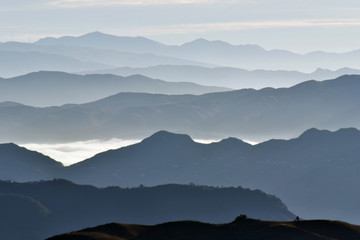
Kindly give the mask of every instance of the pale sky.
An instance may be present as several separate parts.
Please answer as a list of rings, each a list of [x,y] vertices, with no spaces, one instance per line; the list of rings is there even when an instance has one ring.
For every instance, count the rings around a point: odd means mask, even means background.
[[[0,42],[13,41],[33,42],[43,37],[50,36],[62,36],[66,35],[77,36],[90,32],[97,31],[122,36],[142,36],[168,44],[180,44],[200,37],[212,40],[222,40],[235,44],[258,44],[267,49],[282,48],[302,53],[317,50],[322,50],[334,52],[341,52],[360,49],[360,0],[354,0],[30,0],[0,0]]]

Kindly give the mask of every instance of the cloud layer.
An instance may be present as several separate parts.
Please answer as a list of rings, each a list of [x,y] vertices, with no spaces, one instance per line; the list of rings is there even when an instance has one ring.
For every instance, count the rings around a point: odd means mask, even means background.
[[[68,166],[84,160],[89,158],[99,153],[107,151],[112,149],[116,149],[127,146],[135,144],[140,142],[142,140],[125,140],[115,138],[108,140],[94,140],[71,142],[66,143],[46,144],[33,143],[23,144],[18,144],[21,146],[26,148],[30,150],[36,151],[48,156],[57,161],[62,162],[66,166]],[[220,139],[194,139],[194,141],[199,143],[208,144],[220,141]],[[255,142],[248,141],[244,140],[250,144],[258,144]]]
[[[18,144],[21,146],[31,150],[39,152],[52,158],[57,161],[62,162],[66,166],[82,161],[95,155],[98,153],[106,151],[112,149],[117,149],[126,146],[134,144],[140,142],[140,140],[126,140],[118,139],[114,138],[109,140],[104,141],[100,140],[95,140],[72,142],[68,143],[48,144],[39,144],[35,143],[25,144]]]

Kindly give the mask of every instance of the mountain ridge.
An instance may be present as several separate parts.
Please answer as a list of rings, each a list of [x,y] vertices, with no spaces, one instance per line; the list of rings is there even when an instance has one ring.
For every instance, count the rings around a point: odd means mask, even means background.
[[[70,103],[75,104],[85,103],[109,96],[121,92],[140,92],[170,94],[203,94],[209,92],[218,92],[232,90],[228,88],[203,86],[194,83],[186,82],[168,82],[158,79],[154,79],[140,75],[132,75],[127,77],[123,77],[110,74],[92,74],[82,75],[63,72],[47,71],[39,71],[12,78],[0,79],[0,102],[9,101],[40,107],[62,105]]]
[[[295,139],[285,140],[273,140],[253,145],[231,138],[216,143],[206,144],[195,143],[188,135],[170,133],[163,131],[154,134],[140,143],[114,150],[106,151],[86,160],[64,168],[44,176],[45,179],[60,178],[65,178],[77,183],[101,186],[108,186],[119,185],[123,187],[132,187],[144,184],[152,186],[168,183],[187,184],[191,182],[202,185],[225,186],[236,186],[240,184],[253,189],[260,189],[278,196],[286,202],[290,208],[305,218],[316,218],[323,217],[331,219],[338,219],[356,223],[360,221],[356,213],[358,206],[356,199],[360,198],[356,191],[359,178],[358,173],[360,166],[357,160],[359,156],[360,130],[349,128],[332,132],[325,130],[310,129]],[[22,177],[29,176],[26,181],[39,180],[38,172],[28,168],[27,173],[21,172]],[[10,162],[9,154],[2,152],[2,159]],[[7,163],[3,161],[2,177],[9,173],[4,167]],[[27,161],[26,155],[18,157],[18,161]],[[18,180],[13,177],[7,180]],[[29,175],[33,171],[35,176]]]
[[[114,65],[109,65],[93,62],[88,62],[75,59],[70,57],[57,54],[49,53],[41,53],[32,51],[26,52],[14,51],[10,51],[0,50],[0,73],[1,77],[5,77],[10,76],[26,74],[30,72],[42,70],[47,70],[68,71],[70,72],[75,71],[98,70],[109,67]]]
[[[348,127],[360,128],[359,122],[360,116],[357,110],[357,104],[360,100],[357,91],[360,87],[360,77],[356,75],[347,75],[336,79],[321,81],[308,81],[289,88],[265,88],[260,90],[248,89],[211,93],[200,95],[174,95],[135,93],[120,93],[95,101],[82,104],[65,105],[61,107],[51,108],[37,108],[26,106],[10,106],[1,108],[6,117],[1,119],[0,136],[9,136],[4,141],[24,141],[28,139],[35,141],[66,141],[110,138],[133,139],[143,138],[162,129],[172,132],[187,133],[199,139],[218,139],[230,136],[257,142],[275,138],[289,139],[297,136],[309,128],[316,128],[333,130]],[[104,110],[109,114],[103,115]]]
[[[0,181],[0,202],[4,202],[2,196],[19,196],[22,201],[17,204],[13,203],[12,208],[5,204],[0,206],[1,212],[13,212],[8,216],[0,216],[1,229],[7,227],[10,231],[1,231],[1,237],[5,239],[23,239],[36,240],[41,239],[65,232],[115,221],[139,224],[157,224],[169,221],[193,219],[199,221],[208,221],[218,223],[234,219],[239,212],[258,218],[272,220],[291,220],[295,218],[294,214],[289,211],[284,203],[278,198],[258,190],[252,190],[239,187],[227,188],[220,188],[204,186],[197,186],[193,184],[182,185],[170,184],[152,187],[121,188],[117,187],[98,188],[88,185],[78,185],[63,179],[55,179],[51,181],[46,181],[22,183]],[[20,212],[15,209],[22,209],[29,205],[29,201],[36,209],[37,214],[27,211]],[[25,223],[24,231],[15,231],[20,221]],[[41,214],[45,209],[47,214]],[[14,211],[19,214],[14,215]],[[33,216],[43,216],[38,218]]]
[[[315,72],[307,73],[297,71],[271,70],[247,70],[239,68],[223,67],[216,67],[210,68],[198,66],[174,65],[159,65],[143,68],[137,68],[125,67],[87,72],[82,73],[111,73],[116,75],[127,76],[134,74],[140,74],[154,78],[166,79],[168,81],[172,81],[177,82],[186,80],[203,85],[214,85],[233,88],[233,89],[252,88],[259,90],[260,88],[271,87],[277,88],[284,87],[289,87],[299,83],[313,79],[314,80],[326,80],[336,78],[346,74],[360,74],[360,70],[348,68],[343,68],[333,71],[326,69],[317,69]]]
[[[142,142],[128,147],[98,154],[91,158],[69,167],[68,177],[74,181],[83,183],[94,181],[96,177],[111,172],[117,176],[112,181],[110,175],[102,178],[104,182],[108,181],[108,185],[112,182],[127,184],[133,182],[132,186],[144,183],[155,185],[167,182],[182,183],[193,182],[199,184],[233,186],[239,183],[243,185],[266,190],[284,199],[291,208],[306,218],[318,218],[322,216],[329,218],[346,220],[352,222],[360,222],[352,212],[356,207],[356,200],[352,201],[346,200],[350,195],[357,199],[354,195],[357,180],[356,173],[360,167],[357,161],[360,136],[360,131],[354,128],[340,129],[334,132],[323,130],[310,129],[297,138],[288,140],[273,140],[257,144],[253,146],[232,138],[215,143],[207,144],[191,143],[186,136],[183,144],[179,143],[177,135],[167,135],[175,140],[166,139],[165,144],[162,138],[150,137]],[[345,201],[348,205],[334,210],[328,210]],[[327,188],[321,187],[327,182],[332,186]],[[106,163],[109,168],[99,163]],[[342,189],[345,184],[347,189]],[[297,193],[292,189],[298,189]],[[182,134],[179,139],[183,139]],[[314,170],[318,174],[313,174]]]
[[[220,41],[211,41],[200,39],[177,46],[164,45],[145,38],[145,43],[132,45],[132,43],[120,44],[115,44],[112,46],[114,50],[135,52],[138,53],[151,53],[193,60],[223,66],[242,67],[248,69],[279,69],[312,71],[319,67],[326,68],[338,68],[345,67],[360,68],[356,61],[358,59],[360,51],[356,50],[345,53],[312,52],[304,54],[299,54],[284,50],[273,49],[269,51],[255,45],[233,45]],[[87,44],[93,47],[104,48],[109,48],[113,39],[117,40],[113,42],[124,42],[125,37],[121,37],[97,33],[92,41],[100,36],[107,37],[105,41],[106,45],[103,44],[93,45],[91,41],[84,41],[80,44],[84,45]],[[73,42],[60,41],[64,39],[51,39],[58,44],[78,45],[84,37],[89,37],[89,34],[77,37],[69,37]],[[130,38],[134,41],[139,39],[134,38]]]
[[[309,239],[320,240],[332,239],[335,240],[356,239],[360,237],[360,227],[355,225],[351,225],[345,222],[324,220],[281,222],[260,221],[253,219],[249,219],[243,215],[238,217],[235,221],[225,224],[213,224],[191,221],[184,221],[170,222],[152,226],[135,225],[112,223],[91,228],[87,228],[79,231],[60,235],[49,238],[47,240],[76,239],[88,240],[102,237],[110,240],[121,239],[125,240],[130,239],[138,240],[143,239],[187,239],[191,240],[196,239],[200,240],[205,239],[240,239],[249,240],[274,239],[279,240],[292,239],[305,240]]]

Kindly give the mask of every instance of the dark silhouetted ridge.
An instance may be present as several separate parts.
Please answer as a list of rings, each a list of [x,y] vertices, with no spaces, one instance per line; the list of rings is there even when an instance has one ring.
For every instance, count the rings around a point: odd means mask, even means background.
[[[43,235],[39,229],[48,227],[47,219],[51,218],[51,213],[47,207],[37,200],[27,196],[20,194],[3,194],[0,187],[0,237],[2,239],[12,239],[16,240],[25,239],[34,240],[38,239],[42,239],[47,235]]]
[[[330,135],[331,133],[331,131],[327,130],[321,130],[314,128],[310,128],[312,129],[307,130],[303,133],[301,134],[299,138],[306,139],[313,138],[326,137]]]
[[[240,185],[255,189],[259,189],[279,196],[284,200],[291,210],[301,214],[303,218],[317,218],[338,219],[355,223],[360,222],[358,213],[360,208],[357,200],[360,196],[358,188],[360,165],[360,131],[354,128],[341,129],[333,132],[313,128],[303,133],[300,137],[288,140],[272,140],[252,146],[234,138],[226,139],[220,142],[209,144],[194,143],[188,135],[171,133],[166,131],[157,132],[148,138],[137,144],[97,154],[93,157],[81,162],[54,172],[31,159],[27,150],[24,156],[19,155],[21,149],[16,151],[9,155],[8,151],[2,151],[0,157],[2,161],[1,176],[6,180],[18,180],[14,176],[34,180],[58,178],[65,178],[80,184],[91,184],[98,187],[114,186],[131,187],[142,185],[153,186],[170,183],[185,184],[191,183],[214,186],[236,186]],[[45,158],[39,154],[32,153],[38,158]],[[15,165],[19,159],[22,165]],[[338,209],[339,203],[343,206]]]
[[[287,240],[291,239],[302,240],[341,240],[360,239],[360,226],[352,225],[343,222],[320,220],[307,221],[277,222],[263,221],[245,218],[228,224],[217,225],[191,221],[171,222],[153,226],[131,225],[117,224],[113,223],[57,236],[47,239],[50,240],[68,240],[77,239],[81,240],[100,239],[117,240],[121,239],[128,240],[181,240],[185,239],[190,240],[219,240],[217,239],[230,240],[238,239],[247,240]]]
[[[229,147],[238,147],[242,145],[243,146],[251,147],[251,145],[237,138],[231,137],[224,139],[217,143],[215,144],[224,145],[225,145]]]
[[[150,143],[161,144],[182,144],[186,145],[187,144],[194,143],[194,142],[190,136],[185,134],[181,134],[173,133],[163,130],[161,131],[159,131],[147,138],[142,141],[142,143]]]
[[[356,140],[360,138],[360,132],[358,129],[354,128],[343,128],[333,132],[328,130],[321,130],[314,128],[313,128],[306,131],[302,134],[300,136],[297,140],[304,141],[336,141],[340,144],[342,141],[351,142],[351,139]]]
[[[2,180],[29,181],[51,179],[55,176],[59,174],[63,170],[63,166],[61,163],[54,160],[49,157],[34,151],[31,151],[25,148],[19,146],[12,143],[7,144],[0,144],[0,175]]]
[[[191,219],[192,220],[219,223],[231,221],[240,213],[246,214],[250,217],[268,220],[279,220],[286,221],[294,219],[295,215],[289,211],[284,203],[278,198],[258,190],[252,190],[239,187],[216,187],[200,186],[193,184],[182,185],[170,184],[153,187],[140,186],[135,188],[124,188],[116,187],[98,188],[87,185],[78,185],[62,179],[57,179],[50,181],[21,183],[6,181],[0,181],[0,210],[2,214],[0,218],[0,230],[4,228],[11,228],[13,231],[7,232],[0,231],[1,239],[19,239],[36,240],[62,233],[111,222],[122,222],[140,224],[157,224],[165,222]],[[124,238],[136,228],[130,228],[115,229],[105,234],[123,234]],[[26,231],[14,231],[18,227],[17,222],[26,223]],[[23,236],[28,233],[29,238],[13,238],[17,235]]]

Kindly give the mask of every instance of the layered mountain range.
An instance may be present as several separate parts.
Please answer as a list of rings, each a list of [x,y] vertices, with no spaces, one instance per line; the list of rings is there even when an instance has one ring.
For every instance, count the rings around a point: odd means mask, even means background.
[[[275,138],[285,139],[295,137],[310,128],[314,128],[334,130],[346,127],[355,127],[360,128],[359,101],[360,77],[356,75],[349,75],[326,81],[308,81],[289,88],[267,88],[259,90],[248,89],[199,95],[169,95],[138,93],[121,93],[96,101],[84,104],[69,104],[57,107],[37,108],[15,103],[0,103],[0,110],[2,114],[0,121],[0,140],[18,142],[66,142],[76,140],[103,139],[116,137],[123,139],[142,139],[147,136],[162,129],[175,132],[186,133],[201,139],[217,139],[232,136],[257,142]]]
[[[51,71],[64,71],[69,72],[90,71],[120,67],[145,67],[161,65],[187,65],[207,67],[223,66],[240,68],[250,70],[258,69],[271,70],[284,70],[310,72],[318,68],[322,68],[334,70],[346,67],[353,68],[360,68],[358,61],[360,54],[359,50],[343,53],[312,52],[307,54],[299,54],[283,50],[266,50],[256,45],[234,45],[221,41],[211,41],[200,39],[177,46],[167,45],[142,37],[120,37],[98,32],[94,32],[77,37],[45,38],[33,43],[8,42],[0,44],[0,77],[12,77],[42,70]]]
[[[154,78],[165,79],[168,81],[177,82],[188,81],[207,86],[219,86],[237,89],[249,88],[258,89],[269,87],[277,88],[284,87],[290,87],[305,81],[312,80],[324,80],[336,78],[345,75],[360,74],[360,70],[348,68],[344,68],[334,71],[318,68],[315,72],[307,73],[297,71],[281,70],[247,70],[239,68],[227,67],[207,67],[184,65],[159,65],[157,66],[153,66],[141,68],[137,68],[125,67],[84,72],[82,73],[93,74],[112,74],[124,76],[130,76],[135,74],[139,74]]]
[[[137,144],[130,146],[102,153],[84,161],[68,167],[63,167],[45,156],[21,149],[14,151],[7,151],[9,145],[2,145],[1,159],[2,163],[1,176],[9,176],[4,180],[29,181],[57,178],[64,178],[82,184],[91,184],[97,186],[114,186],[131,187],[143,184],[151,186],[170,183],[187,184],[191,182],[202,185],[223,186],[245,186],[254,189],[261,189],[269,193],[275,194],[288,204],[290,209],[305,218],[327,218],[344,220],[355,223],[360,222],[357,213],[359,196],[357,188],[359,166],[360,131],[356,129],[344,129],[334,132],[322,130],[310,129],[297,138],[290,140],[272,140],[253,146],[234,138],[225,139],[217,143],[207,144],[196,143],[187,135],[175,134],[163,131],[157,133]],[[11,144],[12,149],[17,147]]]
[[[126,77],[117,76],[109,74],[100,74],[80,75],[61,72],[49,72],[43,71],[6,79],[0,79],[0,102],[9,101],[40,107],[49,106],[56,106],[63,105],[67,103],[84,103],[97,100],[103,98],[122,92],[136,92],[166,94],[201,94],[215,92],[229,91],[230,89],[222,87],[216,87],[202,86],[189,82],[168,82],[139,75],[134,75]]]
[[[335,219],[360,224],[359,208],[360,195],[358,189],[360,165],[360,94],[360,71],[360,50],[343,53],[314,52],[302,54],[281,50],[268,50],[256,45],[232,45],[225,42],[200,39],[177,46],[164,44],[142,37],[121,37],[94,32],[77,37],[45,38],[33,43],[6,42],[0,44],[0,142],[15,142],[0,144],[0,238],[37,240],[61,233],[112,222],[147,225],[110,224],[58,236],[51,239],[190,239],[239,239],[358,239],[360,227],[336,221],[302,221],[302,219]],[[66,167],[62,164],[43,154],[20,147],[14,143],[52,144],[94,140],[99,143],[113,138],[128,140],[144,139],[137,144],[100,153],[88,159]],[[210,144],[196,143],[190,136],[197,140],[224,139]],[[189,221],[161,223],[180,220],[191,220],[215,223],[211,224]],[[248,220],[247,216],[270,221]],[[246,142],[262,142],[253,146]],[[62,152],[71,151],[64,145]]]
[[[338,69],[344,67],[359,68],[358,61],[360,52],[357,50],[346,53],[328,53],[319,51],[306,54],[297,54],[289,51],[281,50],[266,50],[257,45],[234,45],[221,41],[210,41],[201,38],[184,44],[179,46],[171,46],[163,44],[141,37],[134,38],[128,37],[118,37],[98,32],[95,32],[77,37],[45,38],[38,41],[34,45],[47,46],[61,45],[66,46],[79,46],[103,49],[110,49],[120,51],[139,53],[148,53],[174,57],[209,63],[222,66],[237,67],[248,69],[279,69],[308,71],[312,71],[319,67],[324,68]]]

